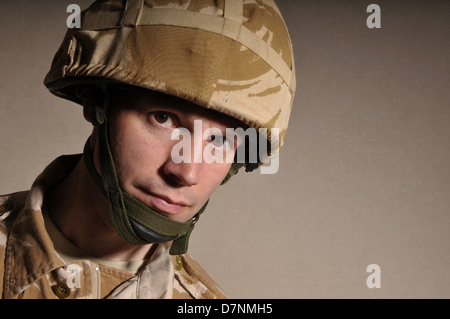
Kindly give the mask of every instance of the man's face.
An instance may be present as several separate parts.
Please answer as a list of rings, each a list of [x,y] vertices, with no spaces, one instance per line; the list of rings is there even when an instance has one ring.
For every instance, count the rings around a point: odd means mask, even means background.
[[[191,218],[202,208],[213,192],[221,183],[229,171],[236,147],[235,143],[231,143],[211,134],[207,135],[211,128],[219,129],[224,139],[226,134],[226,128],[233,128],[241,124],[238,121],[182,100],[170,96],[147,91],[124,91],[124,93],[111,100],[108,111],[110,141],[118,177],[123,190],[151,208],[174,220],[185,221]],[[171,138],[175,129],[188,129],[193,140],[189,142],[191,153],[191,160],[176,164],[172,159],[172,149],[180,140]],[[220,155],[229,147],[229,155],[221,162],[215,161],[208,163],[202,157],[200,163],[194,161],[194,157],[202,156],[204,148],[214,146],[213,152]],[[194,145],[194,126],[196,120],[201,120],[201,132],[195,132],[212,140],[202,140],[201,147]]]

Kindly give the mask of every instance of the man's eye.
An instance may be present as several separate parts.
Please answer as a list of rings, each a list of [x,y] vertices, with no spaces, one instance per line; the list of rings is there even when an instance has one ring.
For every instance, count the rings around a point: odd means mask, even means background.
[[[165,112],[155,112],[153,115],[155,121],[162,125],[168,126],[172,126],[173,125],[173,121],[171,115]]]
[[[212,135],[211,138],[211,142],[214,146],[218,148],[225,147],[227,146],[225,144],[227,143],[226,138],[220,135]]]

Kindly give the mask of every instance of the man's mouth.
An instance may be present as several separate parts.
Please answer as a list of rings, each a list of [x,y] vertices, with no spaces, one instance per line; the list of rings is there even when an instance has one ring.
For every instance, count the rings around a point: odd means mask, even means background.
[[[190,205],[181,200],[174,199],[164,195],[160,195],[149,191],[143,188],[139,187],[139,189],[144,195],[143,199],[143,203],[152,208],[160,212],[165,215],[170,215],[177,214],[181,210]]]

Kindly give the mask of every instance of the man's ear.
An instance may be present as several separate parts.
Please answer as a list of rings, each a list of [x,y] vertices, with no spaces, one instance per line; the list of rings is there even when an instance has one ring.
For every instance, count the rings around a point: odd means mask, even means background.
[[[83,112],[83,116],[88,122],[93,123],[93,118],[92,118],[95,108],[99,106],[99,102],[103,107],[103,93],[104,89],[102,87],[94,85],[87,86],[81,86],[76,88],[76,93],[78,98],[82,99]]]

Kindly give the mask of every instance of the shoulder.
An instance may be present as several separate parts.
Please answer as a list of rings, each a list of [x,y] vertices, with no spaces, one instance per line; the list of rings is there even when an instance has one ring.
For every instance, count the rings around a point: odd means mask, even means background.
[[[21,211],[24,206],[26,198],[28,192],[20,192],[16,193],[7,195],[1,195],[0,198],[0,296],[4,295],[3,294],[3,287],[4,265],[6,250],[6,246],[8,242],[9,235],[13,224],[19,211]]]
[[[177,291],[180,293],[180,298],[183,298],[182,295],[185,290],[192,298],[199,299],[226,299],[227,297],[222,290],[217,284],[192,256],[186,253],[182,255],[172,256],[172,260],[175,270],[175,279],[180,287],[174,287],[174,297]]]
[[[0,225],[2,226],[0,229],[7,227],[9,221],[13,219],[17,212],[21,211],[25,205],[26,199],[29,191],[21,191],[23,192],[18,192],[10,194],[4,195],[0,195]]]
[[[29,191],[24,191],[0,196],[0,248],[5,248],[10,231],[15,220],[18,214],[23,208],[25,204],[28,192]]]

